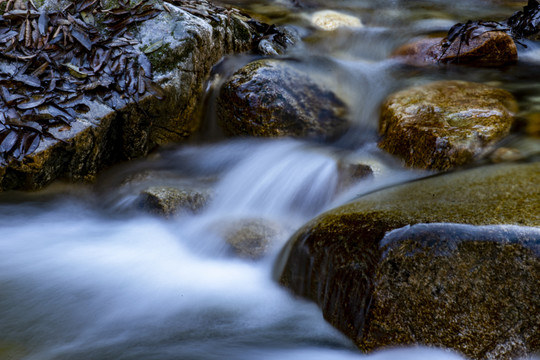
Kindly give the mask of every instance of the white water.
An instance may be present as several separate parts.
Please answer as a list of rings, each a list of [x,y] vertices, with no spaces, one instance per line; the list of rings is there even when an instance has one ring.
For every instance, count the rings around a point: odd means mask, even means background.
[[[16,347],[17,353],[11,357],[34,360],[63,359],[405,359],[458,359],[458,355],[440,350],[418,348],[363,355],[345,338],[326,323],[315,305],[291,295],[271,278],[272,265],[277,252],[292,230],[328,205],[335,196],[336,166],[330,152],[292,140],[257,142],[241,142],[181,150],[174,156],[181,157],[197,151],[201,154],[197,161],[212,158],[215,164],[205,163],[221,170],[215,202],[202,214],[165,221],[144,214],[110,217],[110,210],[91,205],[84,197],[67,200],[26,200],[0,206],[0,290],[0,345]],[[246,216],[277,220],[287,229],[267,257],[258,262],[241,260],[228,255],[223,243],[210,224]]]

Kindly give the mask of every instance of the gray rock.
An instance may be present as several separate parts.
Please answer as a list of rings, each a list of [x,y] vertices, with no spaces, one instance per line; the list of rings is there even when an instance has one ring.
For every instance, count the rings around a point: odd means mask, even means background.
[[[349,337],[363,350],[370,351],[383,347],[419,344],[447,347],[458,351],[473,359],[511,359],[540,350],[540,246],[540,193],[537,186],[540,163],[516,164],[506,163],[432,177],[375,192],[326,213],[308,223],[292,237],[275,269],[282,283],[297,294],[312,299],[320,306],[326,319]]]
[[[0,191],[14,188],[38,189],[60,177],[74,181],[92,181],[101,169],[116,162],[143,156],[157,146],[186,139],[200,126],[200,118],[194,111],[203,94],[203,85],[213,65],[226,54],[250,51],[256,46],[253,41],[259,34],[238,11],[219,8],[205,1],[184,1],[182,8],[170,6],[157,17],[139,25],[141,43],[135,47],[146,52],[154,71],[154,81],[160,84],[164,91],[164,100],[159,100],[148,92],[136,102],[116,96],[101,102],[95,99],[87,99],[86,104],[91,111],[80,115],[71,127],[55,128],[50,132],[58,139],[45,138],[37,150],[20,161],[14,160],[0,167]],[[58,4],[54,1],[48,1],[46,6],[54,9]],[[158,7],[163,2],[156,1]]]

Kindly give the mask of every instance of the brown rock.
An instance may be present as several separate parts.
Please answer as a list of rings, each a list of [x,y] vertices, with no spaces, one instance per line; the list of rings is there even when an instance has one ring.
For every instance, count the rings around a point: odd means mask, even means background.
[[[509,133],[513,120],[513,116],[517,109],[517,105],[512,95],[506,91],[481,84],[461,81],[441,81],[405,89],[390,96],[383,104],[379,129],[382,136],[379,147],[403,159],[408,166],[430,169],[444,170],[464,164],[482,155],[497,141]]]
[[[500,31],[490,31],[469,39],[468,41],[462,41],[456,40],[446,49],[443,48],[444,37],[434,38],[422,39],[410,44],[407,44],[397,49],[392,56],[403,58],[404,61],[412,65],[422,65],[438,63],[447,63],[485,67],[494,67],[501,66],[517,62],[517,48],[511,36],[504,32]]]

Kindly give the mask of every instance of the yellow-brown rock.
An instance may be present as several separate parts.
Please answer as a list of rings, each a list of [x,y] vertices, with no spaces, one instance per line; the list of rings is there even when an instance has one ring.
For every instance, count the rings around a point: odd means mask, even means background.
[[[382,106],[379,130],[382,137],[379,147],[403,159],[408,166],[427,169],[445,170],[465,164],[484,154],[495,143],[509,133],[517,107],[517,103],[511,94],[504,90],[481,84],[461,81],[441,81],[402,90],[388,97]]]
[[[459,172],[453,172],[377,191],[326,213],[309,222],[291,238],[275,269],[282,283],[298,295],[311,299],[320,306],[325,319],[349,337],[365,352],[387,347],[421,344],[455,349],[471,359],[515,359],[540,350],[540,194],[537,184],[540,172],[540,162],[524,164],[500,164]]]

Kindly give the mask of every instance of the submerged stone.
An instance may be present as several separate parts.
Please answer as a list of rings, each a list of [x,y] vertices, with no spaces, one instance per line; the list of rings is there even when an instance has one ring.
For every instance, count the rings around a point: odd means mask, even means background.
[[[459,351],[472,359],[511,359],[540,350],[540,251],[540,193],[537,187],[540,163],[504,164],[445,174],[381,190],[362,197],[351,203],[330,211],[309,222],[291,238],[275,269],[281,282],[297,294],[312,299],[320,306],[326,319],[353,340],[363,350],[370,351],[384,347],[419,344],[447,347]]]
[[[499,140],[509,133],[517,107],[517,103],[511,94],[504,90],[477,83],[458,81],[439,81],[425,85],[412,87],[398,92],[388,97],[382,106],[379,129],[382,139],[379,143],[379,147],[403,159],[408,166],[429,169],[445,170],[465,164],[483,155]]]
[[[238,257],[248,259],[254,260],[262,258],[275,243],[278,237],[284,233],[284,231],[279,224],[263,219],[244,219],[227,224],[221,231],[227,243]]]
[[[323,10],[315,12],[311,15],[311,22],[318,27],[322,29],[327,31],[331,31],[342,27],[359,28],[363,27],[360,19],[358,18],[344,13],[331,10]]]
[[[270,137],[290,136],[320,138],[328,138],[342,133],[349,125],[346,117],[348,110],[346,105],[331,91],[325,89],[303,73],[284,61],[268,60],[253,61],[235,73],[222,87],[217,102],[217,114],[219,123],[226,134],[230,136],[247,136]]]
[[[212,193],[209,189],[183,188],[168,186],[151,186],[141,192],[138,202],[138,206],[146,211],[167,217],[175,215],[182,212],[197,213],[204,209],[212,197]]]

